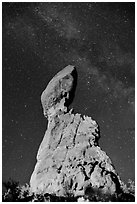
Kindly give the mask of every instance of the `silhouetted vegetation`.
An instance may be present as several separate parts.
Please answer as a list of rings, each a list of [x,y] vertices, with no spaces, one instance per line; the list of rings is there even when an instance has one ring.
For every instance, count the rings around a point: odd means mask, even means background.
[[[5,202],[74,202],[81,201],[98,202],[134,202],[135,200],[135,184],[130,179],[126,186],[123,182],[121,187],[121,191],[113,195],[105,194],[103,193],[102,189],[92,188],[94,187],[88,186],[86,187],[85,191],[85,195],[82,197],[74,197],[73,193],[71,189],[65,188],[66,192],[64,197],[59,197],[55,195],[46,193],[46,194],[41,193],[37,194],[31,192],[30,187],[28,184],[22,186],[18,184],[20,183],[12,180],[7,181],[9,182],[2,182],[6,189],[6,191],[2,196],[2,201]]]

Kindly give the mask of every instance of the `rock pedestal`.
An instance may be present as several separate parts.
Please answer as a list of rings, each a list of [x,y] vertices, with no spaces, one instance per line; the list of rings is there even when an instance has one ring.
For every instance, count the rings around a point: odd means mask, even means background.
[[[40,192],[54,194],[58,196],[66,196],[72,194],[75,196],[84,195],[88,186],[90,186],[94,189],[100,189],[102,193],[113,194],[120,188],[120,180],[109,158],[104,151],[102,151],[98,144],[100,136],[98,124],[90,117],[79,114],[73,114],[72,111],[67,109],[72,100],[76,86],[77,76],[75,67],[69,65],[57,74],[49,83],[47,87],[42,94],[41,99],[44,114],[48,121],[48,126],[44,137],[37,154],[37,162],[30,181],[30,185],[33,192],[40,193]]]

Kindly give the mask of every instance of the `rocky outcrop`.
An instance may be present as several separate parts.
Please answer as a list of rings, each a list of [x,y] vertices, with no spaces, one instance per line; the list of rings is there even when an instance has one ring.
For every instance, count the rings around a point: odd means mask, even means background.
[[[109,158],[103,150],[99,147],[98,142],[100,135],[98,124],[90,117],[79,114],[73,114],[72,110],[68,110],[68,106],[71,102],[73,98],[77,80],[77,75],[75,67],[69,65],[57,74],[49,83],[46,89],[42,94],[41,99],[44,114],[48,121],[48,126],[44,137],[37,154],[37,162],[33,173],[31,177],[30,184],[32,191],[37,192],[43,192],[57,195],[58,196],[67,196],[71,194],[75,196],[84,195],[88,192],[89,187],[96,189],[100,189],[101,192],[110,194],[114,194],[120,187],[120,180]]]

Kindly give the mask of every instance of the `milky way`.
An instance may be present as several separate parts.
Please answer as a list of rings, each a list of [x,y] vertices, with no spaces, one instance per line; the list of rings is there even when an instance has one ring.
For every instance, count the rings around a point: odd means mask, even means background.
[[[76,66],[78,74],[78,83],[75,98],[71,106],[78,112],[90,116],[98,122],[101,134],[100,145],[109,155],[121,178],[126,182],[129,178],[134,180],[134,152],[135,148],[134,143],[134,89],[134,70],[134,48],[135,40],[134,36],[135,32],[134,19],[134,3],[32,3],[23,3],[3,3],[3,69],[3,179],[7,181],[9,177],[22,183],[28,182],[34,167],[36,154],[40,143],[44,135],[46,128],[47,122],[43,115],[40,100],[40,95],[52,77],[60,70],[69,64]]]

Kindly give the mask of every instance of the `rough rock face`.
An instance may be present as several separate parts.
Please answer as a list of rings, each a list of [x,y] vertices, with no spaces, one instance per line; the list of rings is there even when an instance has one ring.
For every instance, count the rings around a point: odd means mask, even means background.
[[[41,98],[44,114],[48,119],[48,126],[44,137],[37,154],[37,162],[33,173],[31,177],[30,183],[32,191],[37,192],[43,192],[57,195],[58,196],[66,196],[71,193],[75,196],[84,195],[88,186],[92,186],[94,189],[99,188],[104,193],[114,194],[120,187],[120,180],[112,164],[110,159],[106,154],[98,145],[98,140],[100,136],[99,128],[96,122],[90,117],[79,114],[73,114],[67,107],[72,100],[76,84],[77,76],[75,67],[69,65],[57,74],[49,83],[46,89],[42,94]]]

